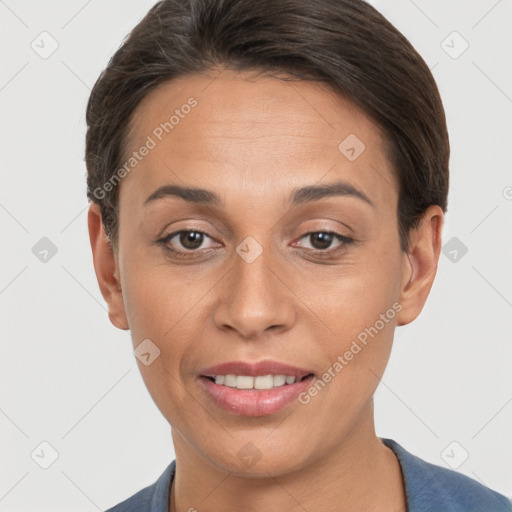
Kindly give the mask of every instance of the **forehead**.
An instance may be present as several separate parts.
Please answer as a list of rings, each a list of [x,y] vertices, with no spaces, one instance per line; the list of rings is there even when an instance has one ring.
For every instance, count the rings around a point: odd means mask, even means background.
[[[151,147],[136,163],[136,170],[127,174],[121,189],[130,189],[130,196],[140,204],[154,189],[168,181],[216,189],[220,194],[239,193],[267,194],[272,189],[346,179],[363,189],[378,202],[396,201],[397,183],[386,156],[385,140],[379,127],[352,102],[334,92],[325,84],[307,81],[285,81],[278,78],[223,70],[216,73],[181,77],[163,84],[146,96],[132,115],[125,160],[144,146]]]

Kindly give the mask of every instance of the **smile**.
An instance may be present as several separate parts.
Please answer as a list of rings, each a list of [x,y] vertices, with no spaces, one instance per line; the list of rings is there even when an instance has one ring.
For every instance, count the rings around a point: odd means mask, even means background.
[[[226,375],[218,375],[209,378],[216,384],[233,388],[242,389],[266,390],[287,385],[290,385],[302,379],[298,379],[294,376],[280,374],[275,376],[273,374],[253,376],[228,374]]]

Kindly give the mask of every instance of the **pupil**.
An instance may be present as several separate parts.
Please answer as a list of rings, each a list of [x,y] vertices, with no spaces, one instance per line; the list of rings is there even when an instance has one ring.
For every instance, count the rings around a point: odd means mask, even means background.
[[[195,249],[201,246],[202,240],[202,233],[196,232],[183,232],[180,236],[180,241],[185,248],[190,249]]]
[[[317,249],[324,249],[328,248],[332,241],[332,239],[333,235],[331,234],[320,232],[321,233],[317,233],[310,235],[313,241],[315,239],[320,241],[320,244],[316,244],[312,242],[312,245]]]

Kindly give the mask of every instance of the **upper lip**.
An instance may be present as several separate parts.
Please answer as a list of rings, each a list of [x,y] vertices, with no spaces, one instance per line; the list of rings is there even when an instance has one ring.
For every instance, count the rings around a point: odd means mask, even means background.
[[[222,363],[217,365],[206,368],[200,371],[202,376],[210,377],[214,377],[218,375],[226,375],[230,374],[235,375],[253,376],[268,375],[278,375],[293,376],[299,379],[309,374],[313,373],[311,370],[286,364],[272,360],[265,360],[258,362],[234,361]]]

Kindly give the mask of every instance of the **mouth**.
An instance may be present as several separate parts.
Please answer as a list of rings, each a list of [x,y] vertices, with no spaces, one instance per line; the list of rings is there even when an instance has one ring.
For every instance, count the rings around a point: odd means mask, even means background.
[[[252,363],[240,361],[225,363],[202,370],[199,376],[200,381],[207,392],[207,396],[220,408],[234,414],[249,416],[261,416],[277,413],[294,401],[298,395],[309,387],[316,376],[311,370],[268,360],[257,363]]]
[[[234,388],[241,390],[267,390],[277,388],[283,386],[288,386],[313,376],[313,373],[310,373],[298,378],[292,375],[276,374],[259,375],[255,376],[230,374],[222,375],[208,376],[204,375],[203,377],[218,385]]]

